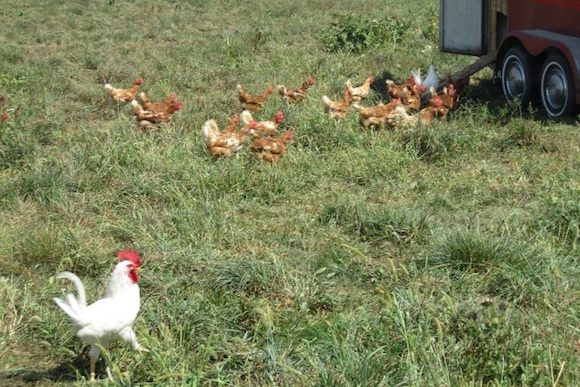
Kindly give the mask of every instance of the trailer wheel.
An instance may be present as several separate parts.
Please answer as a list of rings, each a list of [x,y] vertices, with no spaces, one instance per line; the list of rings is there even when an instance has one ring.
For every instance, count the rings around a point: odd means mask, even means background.
[[[508,100],[520,99],[523,107],[533,100],[534,94],[532,78],[533,77],[531,61],[531,57],[522,47],[513,47],[508,50],[503,58],[501,78],[504,95]]]
[[[553,118],[559,118],[571,114],[575,106],[574,95],[574,83],[571,71],[567,59],[560,53],[550,55],[546,60],[542,68],[540,88],[542,105],[548,115]]]

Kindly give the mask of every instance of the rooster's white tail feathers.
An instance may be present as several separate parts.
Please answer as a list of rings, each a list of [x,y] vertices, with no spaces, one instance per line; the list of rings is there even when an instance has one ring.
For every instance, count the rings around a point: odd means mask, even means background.
[[[423,85],[425,86],[427,90],[431,87],[435,87],[437,89],[439,85],[440,81],[434,66],[435,65],[431,64],[428,71],[427,75],[423,81]]]
[[[70,272],[61,272],[55,277],[58,279],[68,279],[75,285],[78,295],[76,298],[72,293],[65,294],[65,300],[58,298],[53,298],[54,302],[75,322],[80,323],[83,319],[84,312],[87,306],[86,301],[86,295],[84,287],[81,280],[74,274]]]
[[[425,86],[428,91],[430,87],[438,88],[440,81],[434,66],[432,63],[429,67],[428,72],[425,78],[426,79],[422,79],[421,74],[421,70],[419,69],[415,70],[411,70],[411,74],[415,82],[415,84]]]

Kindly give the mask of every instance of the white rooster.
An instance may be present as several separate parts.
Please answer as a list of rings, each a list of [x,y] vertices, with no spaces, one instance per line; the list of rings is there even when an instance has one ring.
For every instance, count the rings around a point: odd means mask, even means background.
[[[140,268],[141,262],[140,256],[134,251],[130,249],[116,253],[121,261],[116,266],[113,272],[104,297],[87,307],[85,290],[81,280],[74,274],[70,272],[62,272],[57,275],[56,279],[69,279],[77,288],[78,298],[69,292],[63,299],[53,298],[55,302],[69,317],[73,322],[76,335],[86,343],[90,345],[89,355],[90,363],[90,379],[95,380],[95,365],[101,351],[100,346],[108,348],[112,341],[122,340],[132,345],[133,350],[148,352],[138,342],[132,327],[140,308],[140,290],[138,284],[137,272]]]
[[[429,90],[430,87],[434,87],[437,89],[439,85],[440,81],[434,66],[432,63],[429,67],[427,75],[424,79],[421,76],[421,69],[411,70],[412,76],[416,85],[421,86],[425,86],[425,90]]]

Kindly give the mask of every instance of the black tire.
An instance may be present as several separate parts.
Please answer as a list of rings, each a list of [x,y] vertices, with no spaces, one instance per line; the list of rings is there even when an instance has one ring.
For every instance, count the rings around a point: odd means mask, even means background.
[[[542,105],[548,116],[555,118],[560,118],[566,116],[571,115],[575,107],[575,89],[573,77],[567,60],[562,54],[558,53],[548,56],[541,70],[540,87],[541,101]]]
[[[509,49],[504,56],[502,61],[501,76],[503,92],[507,100],[512,100],[519,99],[524,107],[534,100],[535,96],[535,92],[533,82],[533,76],[532,58],[522,47],[516,46]]]

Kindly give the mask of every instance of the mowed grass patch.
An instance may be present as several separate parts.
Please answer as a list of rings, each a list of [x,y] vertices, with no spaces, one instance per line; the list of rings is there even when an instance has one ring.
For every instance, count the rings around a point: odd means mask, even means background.
[[[413,70],[434,63],[443,77],[461,69],[474,59],[438,52],[438,1],[344,2],[219,1],[206,3],[104,1],[100,2],[56,1],[49,4],[7,1],[0,12],[0,112],[9,111],[10,119],[0,124],[0,384],[85,384],[89,374],[85,347],[73,336],[69,322],[52,301],[63,285],[53,277],[62,270],[75,271],[84,282],[90,302],[102,296],[118,249],[134,246],[145,258],[140,280],[142,307],[134,328],[149,354],[137,354],[120,343],[104,353],[97,372],[102,384],[117,385],[576,385],[578,380],[578,259],[580,136],[576,123],[555,123],[505,102],[489,79],[477,79],[464,91],[459,108],[442,123],[395,130],[362,130],[355,111],[337,122],[324,114],[321,97],[340,98],[347,78],[361,84],[368,76],[404,82]],[[303,103],[290,105],[275,93],[255,117],[266,120],[281,110],[286,114],[281,128],[295,128],[285,156],[275,165],[264,163],[244,148],[235,158],[210,160],[199,135],[204,121],[215,118],[222,128],[240,108],[236,88],[238,82],[252,92],[263,92],[269,84],[297,87],[310,77],[317,79]],[[138,128],[130,106],[108,102],[103,83],[126,88],[139,76],[145,80],[141,89],[158,101],[173,93],[184,105],[169,125],[145,131]],[[389,100],[378,81],[364,105],[368,106]]]

